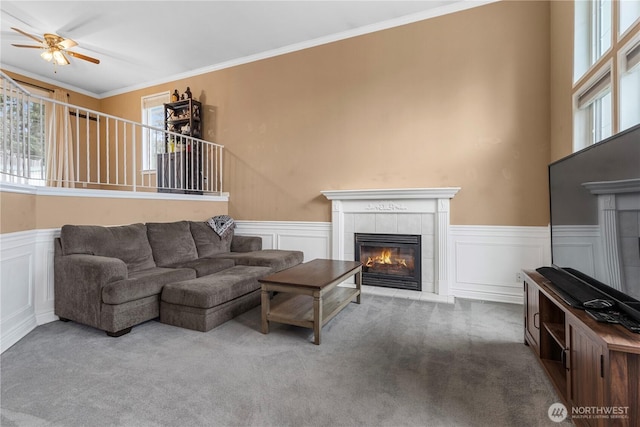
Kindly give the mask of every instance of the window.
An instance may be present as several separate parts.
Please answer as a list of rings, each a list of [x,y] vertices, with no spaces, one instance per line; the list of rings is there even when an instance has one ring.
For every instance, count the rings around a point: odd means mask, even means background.
[[[636,0],[620,0],[619,15],[620,24],[619,27],[619,34],[624,34],[640,19],[640,1]]]
[[[640,123],[640,34],[634,39],[633,39],[623,48],[619,54],[620,86],[620,130],[625,130],[636,124]]]
[[[142,123],[151,127],[159,129],[164,129],[164,103],[168,103],[170,99],[169,91],[163,93],[142,97]],[[156,170],[157,154],[164,152],[164,132],[144,127],[143,129],[142,142],[142,166],[143,170],[148,171]]]
[[[36,87],[28,86],[29,93],[36,96],[29,96],[25,91],[13,89],[11,85],[3,79],[0,85],[0,133],[1,137],[0,152],[0,168],[3,180],[9,176],[18,178],[24,183],[32,185],[45,185],[45,145],[46,113],[45,100],[51,96],[49,91]]]
[[[574,5],[574,85],[573,89],[574,121],[574,138],[573,145],[575,151],[602,140],[640,122],[640,0],[575,0]]]
[[[611,0],[591,0],[587,1],[575,1],[575,8],[574,63],[574,83],[581,79],[586,71],[601,58],[607,50],[611,48],[611,30],[612,26],[611,11]]]
[[[593,42],[592,63],[598,60],[611,46],[611,29],[612,25],[611,14],[611,0],[599,0],[597,1],[593,1],[592,7],[593,7],[592,15],[594,18],[592,21],[592,36]]]
[[[606,138],[612,134],[612,108],[611,85],[611,72],[608,68],[604,74],[591,79],[589,83],[585,85],[586,89],[575,96],[575,101],[577,108],[575,109],[574,126],[575,137],[574,138],[574,151],[578,150]]]

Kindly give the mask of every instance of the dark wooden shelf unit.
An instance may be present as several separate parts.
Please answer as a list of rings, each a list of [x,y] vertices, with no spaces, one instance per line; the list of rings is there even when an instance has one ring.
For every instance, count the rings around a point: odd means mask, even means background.
[[[200,102],[190,98],[170,103],[164,104],[164,116],[165,130],[180,134],[180,136],[165,133],[165,153],[157,156],[157,183],[159,192],[202,194],[202,148],[200,143],[186,137],[200,138],[202,133],[202,106]]]
[[[200,102],[193,99],[186,99],[170,103],[164,104],[165,129],[169,131],[196,138],[200,138],[202,129],[201,124],[202,106]],[[167,143],[170,143],[171,135],[167,135]]]

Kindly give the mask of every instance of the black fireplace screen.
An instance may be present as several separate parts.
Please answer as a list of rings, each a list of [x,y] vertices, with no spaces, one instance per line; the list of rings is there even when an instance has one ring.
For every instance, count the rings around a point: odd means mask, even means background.
[[[375,234],[355,233],[355,260],[363,263],[363,284],[367,285],[388,287],[415,290],[421,290],[421,235]]]

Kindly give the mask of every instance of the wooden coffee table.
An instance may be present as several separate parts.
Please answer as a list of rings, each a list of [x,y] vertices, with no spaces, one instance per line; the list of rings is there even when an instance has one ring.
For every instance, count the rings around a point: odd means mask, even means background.
[[[362,276],[362,266],[361,262],[321,259],[316,259],[268,276],[260,280],[262,292],[261,296],[262,312],[262,333],[268,334],[270,321],[310,328],[314,330],[314,343],[319,346],[321,328],[355,298],[355,302],[360,304]],[[336,286],[346,279],[355,274],[356,288]],[[269,294],[275,290],[278,294],[271,300]]]

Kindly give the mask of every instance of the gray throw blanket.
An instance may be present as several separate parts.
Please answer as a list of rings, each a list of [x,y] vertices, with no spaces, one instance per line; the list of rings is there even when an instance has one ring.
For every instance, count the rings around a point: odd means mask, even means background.
[[[213,217],[206,221],[209,226],[222,238],[229,232],[235,228],[235,223],[232,217],[225,215],[219,215]]]

